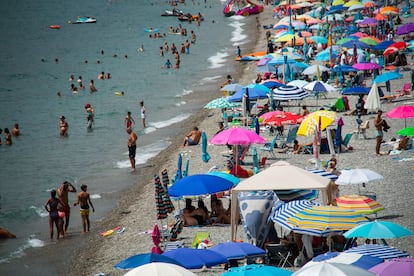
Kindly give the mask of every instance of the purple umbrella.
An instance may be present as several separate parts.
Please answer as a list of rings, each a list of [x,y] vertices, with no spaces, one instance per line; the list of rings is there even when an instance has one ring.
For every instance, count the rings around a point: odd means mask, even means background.
[[[372,63],[369,62],[365,63],[357,63],[351,66],[354,68],[358,70],[368,70],[381,69],[381,66],[375,63]]]
[[[377,265],[368,270],[372,272],[373,272],[380,276],[385,276],[406,275],[414,275],[414,259],[412,258],[399,258],[395,259],[391,259]]]
[[[399,35],[407,34],[413,32],[414,32],[414,23],[409,23],[402,25],[400,27],[399,26],[396,32]]]
[[[367,25],[371,26],[376,25],[378,21],[374,18],[365,18],[365,19],[358,23],[358,25]]]

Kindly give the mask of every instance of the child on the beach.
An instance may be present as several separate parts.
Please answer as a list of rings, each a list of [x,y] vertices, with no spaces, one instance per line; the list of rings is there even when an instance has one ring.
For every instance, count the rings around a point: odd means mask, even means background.
[[[90,194],[87,191],[87,186],[86,184],[82,184],[80,188],[81,188],[81,192],[78,195],[77,200],[74,204],[74,206],[80,205],[80,213],[82,220],[83,229],[83,233],[88,233],[90,230],[90,223],[89,216],[90,208],[91,206],[93,213],[95,210],[90,198]]]

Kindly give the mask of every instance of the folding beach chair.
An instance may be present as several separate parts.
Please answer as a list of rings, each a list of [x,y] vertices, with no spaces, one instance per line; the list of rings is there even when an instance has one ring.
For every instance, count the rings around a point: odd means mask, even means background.
[[[272,142],[270,143],[265,143],[263,147],[260,148],[260,151],[269,153],[274,157],[275,157],[274,148],[275,148],[278,137],[279,136],[275,136],[272,140]]]
[[[293,252],[286,246],[282,244],[266,244],[266,249],[267,263],[270,264],[271,262],[275,262],[279,267],[284,267],[287,265],[293,267],[292,260],[293,256]]]

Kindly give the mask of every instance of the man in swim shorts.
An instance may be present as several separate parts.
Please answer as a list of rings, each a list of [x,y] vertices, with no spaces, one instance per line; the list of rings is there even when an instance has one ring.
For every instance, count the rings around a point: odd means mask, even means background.
[[[131,128],[127,128],[126,131],[129,135],[127,143],[128,145],[129,157],[131,165],[131,171],[134,171],[135,169],[135,163],[136,147],[136,143],[138,139],[137,135],[133,132]]]
[[[68,181],[64,181],[60,186],[57,191],[57,193],[62,205],[62,210],[63,210],[65,214],[64,227],[64,232],[66,233],[68,229],[70,216],[70,208],[68,196],[69,192],[75,193],[77,191],[75,187],[70,183]]]
[[[90,231],[90,222],[89,218],[90,208],[91,206],[93,213],[95,210],[90,198],[90,194],[87,191],[87,186],[86,184],[82,184],[80,188],[81,188],[81,193],[80,191],[77,198],[77,202],[74,203],[74,206],[80,205],[80,213],[82,220],[83,229],[83,233],[86,233]]]
[[[188,134],[186,135],[184,139],[183,146],[190,145],[188,146],[194,145],[198,145],[199,142],[201,137],[201,131],[199,131],[198,127],[194,127],[192,131]]]

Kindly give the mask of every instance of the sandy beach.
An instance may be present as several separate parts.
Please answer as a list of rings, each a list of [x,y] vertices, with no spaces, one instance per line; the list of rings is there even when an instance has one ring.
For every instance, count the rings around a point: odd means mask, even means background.
[[[112,267],[118,262],[132,255],[149,252],[153,244],[150,233],[155,223],[164,226],[173,221],[173,215],[161,222],[156,220],[156,209],[154,195],[153,175],[160,173],[165,167],[168,171],[170,179],[173,179],[177,168],[177,155],[182,152],[184,160],[190,160],[189,174],[204,173],[214,166],[218,166],[220,170],[224,169],[225,158],[222,153],[228,149],[224,146],[209,145],[208,150],[212,160],[204,164],[201,158],[201,146],[181,147],[184,135],[196,125],[211,138],[217,130],[217,123],[222,120],[220,110],[201,110],[196,114],[176,127],[182,129],[181,135],[177,136],[170,146],[158,156],[147,163],[145,167],[138,171],[137,184],[124,192],[117,205],[104,220],[92,223],[92,232],[82,238],[83,245],[74,254],[72,262],[64,271],[64,275],[94,275],[101,272],[105,275],[122,275],[126,272]],[[365,188],[361,188],[361,192],[375,192],[378,201],[386,208],[378,213],[378,218],[396,222],[414,231],[414,216],[409,205],[414,199],[411,185],[414,174],[414,151],[404,151],[397,155],[376,156],[373,122],[375,114],[363,115],[362,119],[370,121],[371,128],[367,130],[367,139],[354,134],[349,144],[354,149],[336,155],[338,162],[338,169],[367,168],[375,171],[384,176],[384,181],[367,184]],[[190,245],[196,231],[209,231],[211,238],[211,244],[230,240],[230,226],[207,226],[203,227],[185,227],[179,239]],[[244,48],[252,50],[248,52],[262,51],[266,49],[265,30],[258,31],[255,26],[255,19],[252,15],[250,28],[248,31],[249,37],[256,37]],[[255,62],[239,64],[237,71],[231,74],[237,83],[246,84],[251,83],[255,78]],[[311,155],[301,154],[297,155],[277,154],[275,158],[268,158],[267,164],[282,160],[303,168],[314,166],[310,161]],[[396,240],[389,240],[389,244],[407,252],[414,257],[414,236]],[[347,116],[343,113],[338,113],[337,117],[342,117],[345,123],[342,134],[351,133],[357,129],[356,116]],[[404,127],[404,120],[386,118],[392,128],[385,135],[384,140],[388,141],[393,137],[397,137],[396,131]],[[403,96],[398,101],[381,104],[384,113],[399,105],[414,104],[414,97]],[[265,6],[265,11],[259,15],[261,25],[275,23],[276,19],[273,19],[273,6]],[[410,71],[401,71],[405,78],[391,81],[391,90],[395,91],[410,81]],[[113,228],[119,225],[126,226],[125,232],[101,238],[98,233]],[[330,93],[326,99],[318,99],[318,106],[333,104],[340,95],[339,93]],[[358,194],[358,186],[340,186],[340,195]],[[318,110],[315,97],[308,97],[301,104],[308,106],[310,110]],[[218,275],[224,272],[220,267],[203,272],[196,272],[200,275]],[[243,230],[240,226],[236,238],[246,240]],[[351,110],[355,107],[357,97],[349,96]],[[211,93],[211,99],[221,96],[218,83],[216,92]],[[290,106],[284,109],[293,112],[299,112],[299,107]],[[301,143],[311,142],[309,137],[297,137]],[[320,160],[329,160],[329,154],[322,154]],[[407,119],[407,126],[413,126],[413,119]],[[381,151],[385,152],[390,148],[383,144]],[[251,164],[251,155],[246,156],[247,164]],[[270,142],[272,138],[265,133],[264,135]],[[258,153],[265,157],[267,153]],[[178,203],[173,202],[178,210]],[[408,57],[409,62],[413,61]]]

